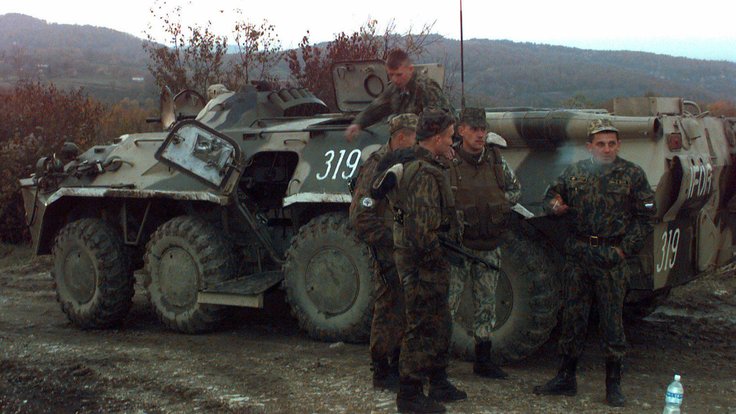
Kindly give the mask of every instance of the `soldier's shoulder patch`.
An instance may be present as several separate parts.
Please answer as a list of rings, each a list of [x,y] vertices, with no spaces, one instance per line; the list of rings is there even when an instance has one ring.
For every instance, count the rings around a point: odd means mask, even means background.
[[[375,201],[371,198],[366,196],[361,199],[360,204],[365,208],[373,208],[375,204]]]

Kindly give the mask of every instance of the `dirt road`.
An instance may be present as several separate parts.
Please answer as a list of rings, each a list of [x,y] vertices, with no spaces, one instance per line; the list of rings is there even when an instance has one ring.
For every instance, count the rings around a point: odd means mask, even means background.
[[[70,324],[57,305],[48,271],[48,260],[32,260],[26,251],[0,261],[0,412],[5,413],[191,413],[395,413],[394,395],[371,389],[367,345],[316,343],[299,330],[278,293],[266,297],[267,310],[240,310],[229,325],[214,334],[191,336],[168,332],[158,323],[141,290],[137,289],[133,309],[120,329],[101,331],[80,331]],[[681,373],[685,390],[684,413],[736,413],[736,294],[736,280],[733,267],[674,290],[668,302],[651,317],[627,327],[630,349],[622,386],[629,401],[625,409],[609,409],[604,403],[604,363],[595,334],[589,336],[588,350],[581,362],[578,397],[541,398],[531,394],[531,388],[555,374],[554,344],[550,343],[529,359],[506,368],[512,378],[506,381],[483,380],[471,375],[471,363],[453,360],[449,373],[456,384],[469,393],[469,400],[448,405],[449,413],[661,413],[665,389],[674,372]]]

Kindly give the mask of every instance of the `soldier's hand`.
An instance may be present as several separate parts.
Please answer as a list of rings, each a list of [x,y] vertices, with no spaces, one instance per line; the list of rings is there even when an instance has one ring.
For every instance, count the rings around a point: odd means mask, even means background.
[[[554,215],[561,215],[565,213],[569,210],[569,206],[565,203],[561,196],[558,193],[550,202],[550,208]]]
[[[345,131],[345,137],[348,142],[351,142],[361,129],[361,127],[357,124],[351,124]]]

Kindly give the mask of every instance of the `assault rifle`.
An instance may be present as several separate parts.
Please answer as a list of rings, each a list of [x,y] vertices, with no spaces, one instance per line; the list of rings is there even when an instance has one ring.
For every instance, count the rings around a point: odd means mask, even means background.
[[[449,252],[457,257],[477,263],[484,265],[487,269],[492,270],[500,270],[499,267],[480,257],[469,252],[462,246],[443,237],[439,239],[441,245],[446,248]]]

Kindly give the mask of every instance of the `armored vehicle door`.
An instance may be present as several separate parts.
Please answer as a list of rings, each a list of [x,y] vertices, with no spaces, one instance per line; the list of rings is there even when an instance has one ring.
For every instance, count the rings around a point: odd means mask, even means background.
[[[197,179],[212,188],[221,191],[224,195],[229,194],[237,183],[240,173],[238,166],[241,160],[241,151],[236,142],[229,137],[212,129],[201,123],[193,120],[187,120],[176,123],[154,156],[159,161],[173,168]]]
[[[385,64],[382,60],[373,60],[369,61],[356,61],[340,62],[333,65],[332,70],[333,85],[338,109],[342,112],[358,112],[362,110],[384,91],[389,82]],[[442,87],[444,80],[444,67],[438,64],[421,64],[413,66],[417,72],[424,74],[434,80]]]

